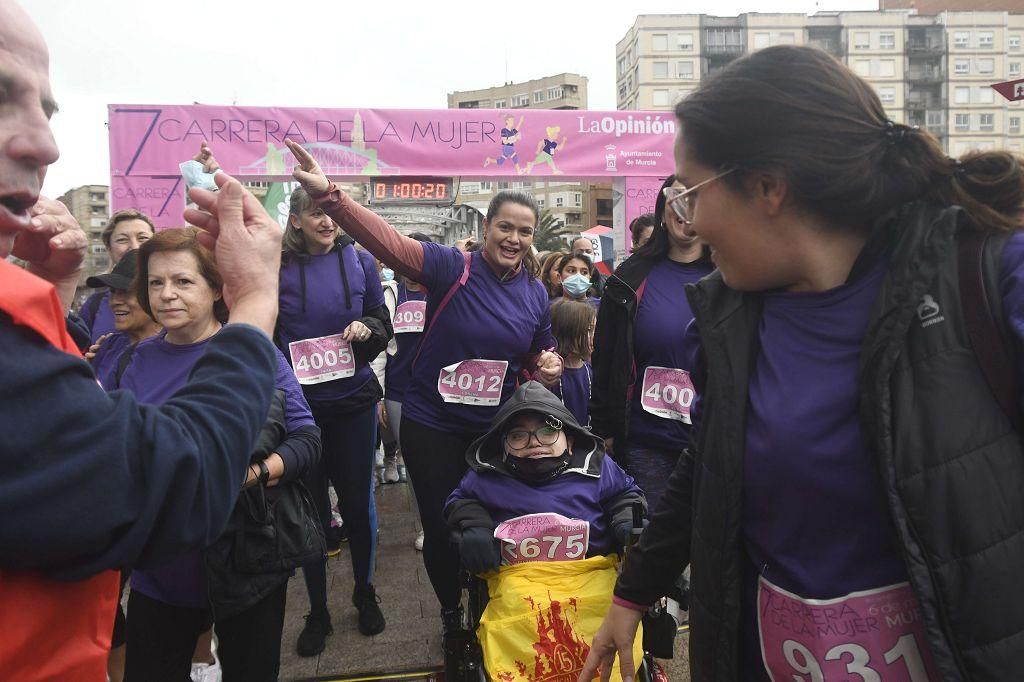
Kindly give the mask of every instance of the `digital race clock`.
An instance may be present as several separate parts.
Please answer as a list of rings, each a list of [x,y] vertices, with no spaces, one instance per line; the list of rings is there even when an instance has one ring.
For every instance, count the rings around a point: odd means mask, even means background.
[[[380,177],[370,179],[370,205],[387,204],[424,204],[449,205],[453,203],[455,191],[453,178],[409,177]]]

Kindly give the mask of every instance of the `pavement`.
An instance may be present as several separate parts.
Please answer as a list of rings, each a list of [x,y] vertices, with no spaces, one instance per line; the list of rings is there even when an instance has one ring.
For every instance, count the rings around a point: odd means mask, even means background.
[[[295,644],[309,607],[301,571],[289,583],[282,647],[280,679],[285,681],[346,679],[350,682],[359,679],[407,681],[431,677],[442,665],[439,607],[424,569],[421,554],[412,547],[419,525],[407,484],[380,485],[376,490],[379,529],[374,582],[388,626],[380,635],[365,637],[356,628],[357,613],[351,602],[353,580],[347,545],[342,544],[342,553],[328,561],[328,606],[332,616],[334,633],[327,638],[325,651],[316,657],[299,657],[295,651]],[[675,659],[663,662],[670,680],[684,682],[689,680],[686,652],[687,635],[677,637]]]

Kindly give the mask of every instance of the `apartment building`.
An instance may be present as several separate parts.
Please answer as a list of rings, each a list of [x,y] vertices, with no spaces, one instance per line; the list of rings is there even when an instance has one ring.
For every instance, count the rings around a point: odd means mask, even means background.
[[[1005,102],[990,86],[994,82],[1022,78],[1024,15],[1007,11],[959,11],[943,7],[962,4],[930,2],[931,14],[915,9],[828,13],[811,15],[750,13],[732,18],[703,15],[641,15],[616,46],[618,109],[670,109],[705,79],[741,55],[773,45],[804,44],[822,48],[841,60],[875,88],[892,120],[920,126],[938,136],[949,154],[958,156],[972,149],[1005,149],[1022,152],[1021,104]]]
[[[104,185],[87,185],[71,189],[59,198],[89,237],[89,244],[78,285],[79,292],[84,289],[85,280],[91,276],[108,272],[111,266],[110,260],[102,241],[101,235],[110,215],[109,187]]]
[[[456,202],[473,206],[483,211],[495,193],[505,189],[527,191],[534,196],[542,210],[548,210],[573,231],[581,231],[597,225],[612,226],[612,192],[610,183],[575,182],[560,180],[548,182],[518,181],[511,176],[508,180],[492,178],[486,179],[462,179]],[[459,91],[448,94],[448,108],[484,108],[587,109],[587,77],[565,73],[520,83],[511,83],[481,90]]]

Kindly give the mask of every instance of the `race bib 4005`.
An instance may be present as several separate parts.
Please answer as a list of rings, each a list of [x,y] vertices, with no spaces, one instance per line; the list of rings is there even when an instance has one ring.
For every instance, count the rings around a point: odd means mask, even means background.
[[[804,599],[774,585],[762,577],[759,582],[758,605],[758,621],[763,661],[774,681],[821,682],[832,680],[855,680],[868,682],[935,682],[939,680],[927,643],[916,597],[907,583],[855,593],[831,600]]]
[[[315,384],[353,376],[355,372],[355,360],[349,342],[343,340],[341,334],[296,341],[289,344],[289,352],[291,356],[293,370],[299,383],[305,385]]]
[[[445,402],[487,406],[497,406],[500,402],[503,384],[508,365],[508,361],[474,359],[465,361],[442,368],[440,372],[437,387],[439,393]]]
[[[571,519],[556,513],[534,513],[513,518],[500,523],[494,532],[494,537],[501,542],[501,555],[503,564],[515,564],[532,561],[563,561],[584,559],[589,545],[590,522],[578,519]]]

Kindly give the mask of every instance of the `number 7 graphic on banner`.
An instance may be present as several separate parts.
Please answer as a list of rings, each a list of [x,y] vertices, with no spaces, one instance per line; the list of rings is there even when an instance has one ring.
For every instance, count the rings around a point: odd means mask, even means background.
[[[130,163],[124,172],[125,177],[130,175],[142,151],[156,126],[164,109],[115,109],[113,113],[138,114],[154,114],[153,119],[135,152]]]

